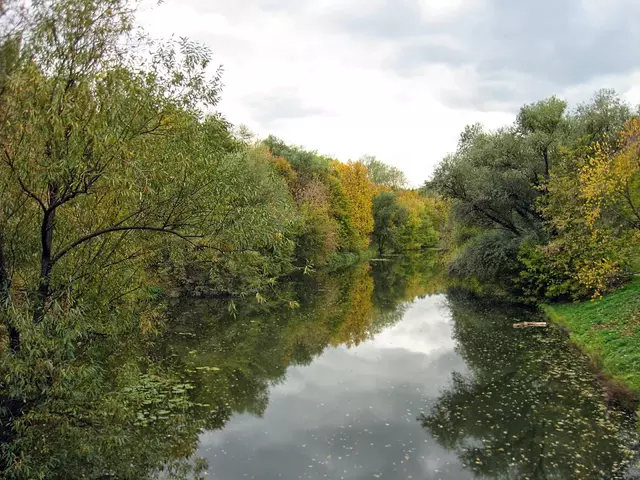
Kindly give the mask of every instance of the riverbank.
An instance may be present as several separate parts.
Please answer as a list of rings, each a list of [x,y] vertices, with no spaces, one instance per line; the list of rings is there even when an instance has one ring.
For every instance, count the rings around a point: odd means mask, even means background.
[[[637,394],[640,394],[640,278],[636,277],[633,281],[619,290],[599,300],[593,300],[577,303],[550,305],[542,305],[543,309],[552,320],[568,330],[572,340],[597,362],[603,373],[614,382],[623,384]]]

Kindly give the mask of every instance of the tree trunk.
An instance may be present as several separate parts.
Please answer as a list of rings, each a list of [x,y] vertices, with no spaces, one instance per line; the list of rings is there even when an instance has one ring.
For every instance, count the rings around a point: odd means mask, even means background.
[[[57,186],[49,185],[49,208],[45,211],[41,226],[41,271],[39,279],[38,289],[34,311],[34,316],[33,320],[36,325],[43,320],[46,308],[46,304],[50,294],[51,273],[53,268],[52,251],[53,238],[55,225],[55,218],[57,195],[58,190]]]
[[[4,243],[3,232],[0,232],[0,316],[7,327],[9,332],[10,342],[10,347],[13,352],[17,352],[20,348],[20,333],[9,320],[7,308],[10,300],[10,281],[6,262],[6,258],[4,254]]]
[[[9,281],[7,268],[6,263],[6,259],[4,255],[4,243],[3,232],[0,231],[0,302],[3,306],[8,299],[9,293]]]
[[[43,320],[47,301],[50,293],[50,283],[52,266],[50,254],[46,255],[43,250],[41,262],[41,271],[36,301],[34,311],[34,323],[37,324]]]

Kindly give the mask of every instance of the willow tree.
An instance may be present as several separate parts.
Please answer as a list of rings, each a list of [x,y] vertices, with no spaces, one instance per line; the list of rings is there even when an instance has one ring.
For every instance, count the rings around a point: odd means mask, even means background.
[[[124,268],[138,261],[157,246],[157,237],[171,236],[193,247],[205,248],[221,225],[211,220],[219,217],[209,194],[216,188],[215,161],[227,147],[224,142],[195,143],[191,141],[203,127],[204,113],[218,101],[219,74],[207,75],[210,52],[185,40],[156,46],[153,54],[142,53],[138,58],[126,53],[136,39],[131,4],[123,0],[35,0],[22,12],[12,12],[21,16],[21,28],[13,34],[19,45],[12,67],[3,78],[0,142],[0,201],[2,205],[0,259],[12,258],[4,263],[3,284],[11,286],[13,302],[23,314],[28,312],[35,326],[42,323],[54,307],[79,308],[91,289],[107,312],[113,309],[105,299],[126,297]],[[223,120],[212,118],[218,135],[232,143]],[[4,320],[15,333],[16,320],[5,313]],[[108,282],[120,283],[119,291],[106,292]],[[89,288],[87,279],[97,279]],[[84,287],[84,297],[75,293]]]

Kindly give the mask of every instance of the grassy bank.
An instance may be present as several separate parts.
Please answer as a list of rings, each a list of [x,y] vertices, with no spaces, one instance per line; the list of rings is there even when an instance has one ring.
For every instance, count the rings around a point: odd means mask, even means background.
[[[599,363],[605,375],[615,381],[623,383],[635,392],[640,394],[640,278],[636,277],[632,282],[619,290],[601,299],[569,304],[553,305],[542,305],[544,309],[553,321],[566,328],[570,333],[572,340],[580,346]]]

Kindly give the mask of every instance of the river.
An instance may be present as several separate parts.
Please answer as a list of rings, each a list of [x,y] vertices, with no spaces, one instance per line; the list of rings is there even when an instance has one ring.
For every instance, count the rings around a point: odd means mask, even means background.
[[[207,419],[193,446],[190,464],[198,466],[203,478],[230,480],[313,479],[593,479],[636,478],[630,465],[636,438],[629,416],[614,408],[585,357],[573,346],[559,329],[513,329],[513,322],[539,319],[539,313],[523,307],[484,300],[462,290],[443,288],[432,257],[373,262],[329,275],[318,273],[276,288],[266,302],[245,301],[229,314],[228,301],[195,299],[173,302],[171,327],[154,350],[155,358],[183,372],[193,398]]]

